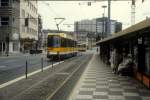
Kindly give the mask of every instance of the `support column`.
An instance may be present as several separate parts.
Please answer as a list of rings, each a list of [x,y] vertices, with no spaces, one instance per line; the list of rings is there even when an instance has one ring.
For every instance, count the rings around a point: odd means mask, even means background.
[[[9,42],[8,47],[9,45],[8,50],[8,52],[13,53],[13,48],[14,42]]]
[[[8,43],[4,42],[5,46],[5,51],[4,51],[6,54],[7,50],[7,44]]]

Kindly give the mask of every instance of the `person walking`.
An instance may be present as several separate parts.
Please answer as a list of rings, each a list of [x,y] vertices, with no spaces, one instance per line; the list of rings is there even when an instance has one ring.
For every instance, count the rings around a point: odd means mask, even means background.
[[[97,55],[98,53],[98,46],[97,48]]]
[[[118,65],[118,54],[116,49],[115,48],[112,52],[111,50],[110,59],[110,64],[114,74],[115,73],[116,73]]]

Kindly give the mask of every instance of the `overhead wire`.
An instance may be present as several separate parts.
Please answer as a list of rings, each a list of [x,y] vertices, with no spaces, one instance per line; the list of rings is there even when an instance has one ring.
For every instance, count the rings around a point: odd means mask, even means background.
[[[57,14],[59,13],[54,12],[56,11],[54,10],[53,9],[50,5],[64,4],[78,4],[80,6],[81,10],[81,15],[82,13],[85,18],[86,15],[82,8],[79,4],[79,2],[69,2],[65,3],[67,2],[63,2],[55,3],[57,2],[53,3],[51,1],[51,4],[44,1],[42,3],[46,5],[46,6],[50,8],[50,10],[54,13],[56,17],[60,17],[61,16]],[[57,21],[55,20],[56,25],[57,23]],[[85,2],[84,1],[84,3],[85,3]],[[82,19],[83,19],[83,18],[82,17]]]
[[[55,16],[53,16],[54,21],[57,25],[57,23],[55,19],[56,17],[60,17],[61,16],[57,13],[55,11],[50,5],[50,4],[45,1],[42,1],[42,3],[48,7]]]
[[[86,5],[87,4],[84,4],[88,2],[84,2],[82,3],[78,3],[78,5],[79,5],[81,10],[80,11],[82,16],[83,14],[84,18],[81,18],[81,20],[86,19],[85,16],[86,18],[86,14],[83,10],[83,9],[82,5]]]
[[[60,17],[60,15],[59,15],[54,11],[56,10],[52,10],[54,9],[50,6],[50,4],[45,1],[41,2],[44,4],[49,8],[50,8],[50,10],[54,13],[56,17]]]

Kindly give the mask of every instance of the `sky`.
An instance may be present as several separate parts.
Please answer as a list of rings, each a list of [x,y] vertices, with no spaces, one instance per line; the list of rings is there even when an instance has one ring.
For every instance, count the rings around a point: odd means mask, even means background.
[[[59,26],[61,30],[72,31],[74,30],[74,22],[77,21],[88,19],[92,19],[102,17],[102,15],[104,12],[104,8],[102,8],[103,4],[107,6],[107,2],[96,2],[92,1],[90,6],[87,5],[88,2],[82,1],[83,2],[67,1],[39,1],[38,4],[38,11],[42,17],[43,23],[43,28],[46,29],[57,29],[56,24],[57,23],[58,23],[62,20],[54,20],[54,18],[65,18],[65,19]],[[131,2],[127,1],[115,1],[111,3],[111,19],[116,20],[123,23],[123,29],[127,28],[127,27],[131,26]],[[137,23],[143,20],[150,16],[150,0],[145,0],[145,2],[144,3],[140,2],[143,0],[138,0],[136,3],[135,23]],[[107,7],[105,10],[105,16],[107,16]]]

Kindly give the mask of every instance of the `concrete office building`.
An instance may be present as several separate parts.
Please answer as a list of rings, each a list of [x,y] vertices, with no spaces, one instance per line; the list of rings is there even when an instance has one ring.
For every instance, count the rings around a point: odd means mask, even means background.
[[[17,0],[0,0],[0,54],[5,54],[9,52],[19,52],[20,44],[19,39],[20,33],[19,35],[20,31],[19,26],[20,21],[19,17],[20,9],[19,9],[20,7],[19,2],[21,1]]]
[[[104,18],[97,18],[96,21],[96,33],[98,34],[103,38],[110,36],[110,35],[118,32],[122,30],[122,23],[120,22],[115,21],[117,20],[111,20],[111,27],[110,32],[112,33],[107,33],[107,29],[108,31],[107,27],[108,21],[107,23],[108,18],[106,17],[102,17]]]
[[[23,51],[33,49],[35,49],[38,38],[38,12],[37,10],[38,6],[37,1],[36,1],[20,0],[20,19],[21,17],[20,22],[20,34],[21,46],[21,50]],[[28,18],[28,26],[25,26],[25,18]]]
[[[26,49],[25,46],[28,47],[33,46],[33,44],[32,42],[36,41],[38,38],[38,20],[37,5],[37,1],[18,0],[0,0],[0,52],[1,54],[5,54],[9,52],[10,53],[17,53],[21,51],[19,50],[23,50]],[[29,23],[28,27],[25,27],[25,18],[29,18]],[[31,42],[26,44],[30,44],[31,45],[25,45],[27,40]]]
[[[96,20],[94,19],[92,20],[82,20],[78,22],[78,30],[84,32],[82,31],[86,32],[84,31],[89,32],[95,32],[96,28],[95,25],[96,27]]]
[[[84,20],[78,21],[74,23],[74,30],[77,35],[77,40],[82,43],[87,42],[87,39],[89,34],[93,36],[97,34],[101,36],[100,37],[104,38],[112,34],[122,30],[122,23],[118,22],[115,20],[111,20],[111,34],[108,34],[107,31],[107,19],[109,18],[105,17],[103,18],[97,18],[90,20]],[[90,37],[91,39],[91,36]]]
[[[92,43],[94,43],[94,37],[96,36],[94,36],[96,33],[96,20],[94,19],[92,20],[82,20],[74,23],[74,30],[76,34],[76,39],[77,37],[78,44],[86,44],[87,48],[91,48],[92,47]]]
[[[78,42],[81,43],[86,43],[87,42],[87,38],[86,38],[89,33],[95,33],[96,31],[95,32],[96,28],[95,25],[96,27],[96,20],[80,20],[82,21],[75,22],[74,25],[74,27],[75,25],[74,30],[77,35],[76,34]]]

